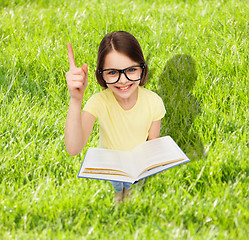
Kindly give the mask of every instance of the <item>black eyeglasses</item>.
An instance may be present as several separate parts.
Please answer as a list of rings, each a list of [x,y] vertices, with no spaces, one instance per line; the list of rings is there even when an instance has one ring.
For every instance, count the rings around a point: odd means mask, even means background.
[[[120,78],[122,73],[124,74],[126,78],[130,81],[137,81],[141,80],[144,72],[145,66],[145,64],[141,64],[141,65],[130,66],[130,67],[123,69],[110,69],[98,70],[99,73],[102,77],[106,84],[113,84],[118,82]]]

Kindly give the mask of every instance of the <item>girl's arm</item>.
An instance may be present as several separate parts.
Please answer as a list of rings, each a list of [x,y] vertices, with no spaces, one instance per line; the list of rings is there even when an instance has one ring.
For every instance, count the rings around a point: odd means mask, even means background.
[[[89,138],[93,128],[95,121],[96,118],[91,114],[85,111],[81,112],[81,103],[75,102],[74,99],[71,99],[69,104],[69,108],[66,122],[65,131],[65,144],[67,152],[71,155],[74,156],[80,153],[84,147]]]
[[[71,155],[74,156],[80,153],[85,145],[92,131],[93,126],[95,121],[95,117],[89,113],[84,111],[81,115],[81,107],[85,90],[88,83],[87,66],[85,63],[80,69],[76,66],[72,47],[68,42],[68,56],[70,68],[66,75],[66,79],[68,87],[69,92],[71,97],[69,105],[69,108],[66,121],[65,132],[65,144],[67,152]]]
[[[147,140],[151,140],[159,137],[160,132],[160,128],[161,120],[156,120],[158,121],[153,121],[149,130],[149,134]]]

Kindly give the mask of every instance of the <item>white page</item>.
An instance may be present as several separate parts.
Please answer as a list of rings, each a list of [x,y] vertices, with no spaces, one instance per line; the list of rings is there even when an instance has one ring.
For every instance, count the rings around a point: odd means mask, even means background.
[[[138,180],[142,179],[149,176],[153,175],[157,173],[173,167],[187,162],[191,160],[188,159],[187,160],[183,160],[175,163],[168,164],[163,166],[157,167],[145,172],[140,175]]]
[[[137,147],[132,151],[134,154],[135,159],[139,162],[139,166],[140,166],[137,172],[138,176],[142,171],[151,166],[168,161],[180,159],[188,159],[188,158],[177,145],[173,140],[171,137],[167,136],[165,137],[159,138],[145,142]]]
[[[108,149],[94,148],[89,148],[85,156],[81,170],[79,174],[80,177],[84,176],[85,177],[93,174],[88,174],[85,172],[83,174],[83,171],[90,171],[85,169],[102,169],[106,172],[110,173],[111,175],[108,179],[112,178],[113,180],[118,180],[119,176],[113,176],[115,175],[115,171],[117,170],[123,172],[126,176],[125,172],[126,173],[132,178],[132,169],[130,170],[132,158],[131,160],[131,153],[127,151],[121,151]],[[94,174],[96,178],[98,178],[102,176],[102,178],[104,174],[99,174],[98,173],[99,177],[95,174]],[[113,171],[108,171],[108,169],[113,169]],[[123,179],[124,176],[120,176]]]
[[[113,175],[110,176],[105,174],[95,174],[81,173],[81,171],[78,175],[78,177],[84,178],[97,179],[104,180],[108,180],[124,182],[128,182],[132,183],[135,182],[136,179],[123,176],[119,176]]]

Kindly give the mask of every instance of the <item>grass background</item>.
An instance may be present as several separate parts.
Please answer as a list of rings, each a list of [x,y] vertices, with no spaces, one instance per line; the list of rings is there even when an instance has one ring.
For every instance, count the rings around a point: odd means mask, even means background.
[[[248,90],[249,8],[248,1],[223,0],[218,1],[144,0],[125,1],[103,0],[84,1],[2,0],[0,8],[0,222],[0,238],[6,239],[243,239],[249,235],[248,162]],[[109,182],[76,178],[87,147],[98,145],[98,126],[96,125],[87,146],[79,156],[71,157],[66,153],[64,145],[64,128],[69,100],[65,77],[68,66],[66,42],[71,42],[74,49],[76,62],[79,66],[86,62],[89,68],[89,84],[84,101],[88,99],[92,94],[101,90],[94,77],[98,45],[105,34],[117,30],[129,31],[139,40],[150,69],[149,79],[146,87],[158,93],[164,100],[167,112],[162,125],[161,135],[171,135],[192,160],[189,164],[183,165],[148,178],[143,188],[133,187],[133,196],[122,204],[113,204],[113,190]]]

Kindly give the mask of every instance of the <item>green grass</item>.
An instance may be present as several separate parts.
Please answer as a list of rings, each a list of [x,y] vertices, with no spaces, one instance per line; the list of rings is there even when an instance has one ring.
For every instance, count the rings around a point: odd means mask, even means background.
[[[76,1],[16,0],[10,1],[2,0],[0,12],[0,227],[0,238],[5,239],[243,239],[249,235],[249,207],[248,118],[248,92],[249,6],[248,1],[225,0],[221,1],[154,1],[100,1]],[[165,103],[167,114],[163,120],[161,135],[171,135],[192,160],[190,163],[179,166],[148,178],[142,189],[134,187],[132,197],[122,204],[113,204],[113,190],[109,182],[86,179],[78,179],[77,175],[87,147],[98,145],[98,126],[96,125],[87,146],[79,156],[72,157],[67,154],[64,144],[64,129],[69,100],[69,96],[65,80],[65,72],[69,70],[66,42],[70,41],[74,49],[76,62],[79,66],[85,62],[89,65],[89,83],[84,102],[94,93],[101,90],[94,77],[98,45],[105,34],[117,30],[125,30],[130,32],[139,40],[150,68],[149,79],[146,87],[160,94]]]

